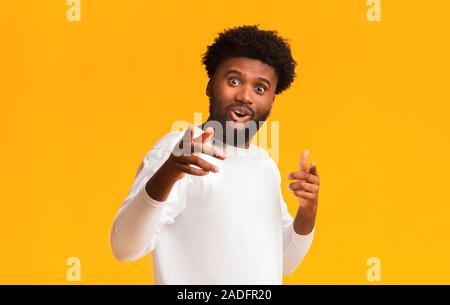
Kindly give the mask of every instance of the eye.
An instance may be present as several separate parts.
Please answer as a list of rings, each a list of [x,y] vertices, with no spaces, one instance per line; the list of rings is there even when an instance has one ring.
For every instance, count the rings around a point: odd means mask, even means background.
[[[236,78],[233,78],[229,79],[228,83],[232,86],[236,86],[240,84],[240,80]]]
[[[257,92],[257,93],[261,94],[265,92],[266,90],[266,88],[264,86],[260,85],[256,86],[255,88]]]

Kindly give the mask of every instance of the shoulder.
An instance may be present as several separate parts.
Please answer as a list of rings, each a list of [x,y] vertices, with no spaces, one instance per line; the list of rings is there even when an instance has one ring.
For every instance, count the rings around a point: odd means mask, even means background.
[[[182,138],[185,132],[185,129],[181,131],[172,131],[168,133],[158,140],[152,148],[152,150],[160,150],[164,151],[171,152],[175,146]]]
[[[151,163],[151,160],[157,160],[166,158],[173,150],[175,146],[183,137],[185,130],[180,131],[171,131],[166,134],[155,143],[147,153],[144,158],[143,163]]]

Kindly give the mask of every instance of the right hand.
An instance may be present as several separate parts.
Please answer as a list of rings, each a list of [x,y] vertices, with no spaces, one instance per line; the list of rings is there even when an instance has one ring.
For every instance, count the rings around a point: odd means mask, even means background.
[[[189,125],[183,138],[176,146],[174,150],[163,166],[167,174],[176,181],[182,179],[187,174],[198,176],[203,176],[211,172],[217,173],[219,169],[214,165],[199,157],[199,152],[210,155],[221,160],[225,160],[225,155],[214,147],[205,142],[212,137],[214,133],[214,129],[212,127],[208,127],[199,137],[194,138],[194,129],[193,125]],[[188,143],[189,147],[183,147],[183,139],[185,140],[184,143]]]

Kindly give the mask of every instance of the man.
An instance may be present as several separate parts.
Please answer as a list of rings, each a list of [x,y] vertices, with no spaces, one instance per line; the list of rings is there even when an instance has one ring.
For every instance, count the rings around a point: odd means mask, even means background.
[[[203,58],[209,78],[206,93],[210,101],[210,116],[203,126],[190,126],[184,131],[174,131],[162,138],[144,158],[130,192],[123,203],[114,221],[111,236],[111,245],[115,257],[121,261],[133,261],[152,251],[156,284],[282,284],[282,274],[292,273],[304,258],[312,242],[318,202],[319,178],[315,163],[308,164],[308,151],[303,152],[298,170],[289,174],[289,179],[294,180],[288,187],[298,199],[299,207],[294,220],[289,213],[280,189],[281,178],[276,164],[264,150],[250,143],[253,136],[269,115],[276,95],[288,88],[294,79],[295,64],[288,43],[273,31],[263,31],[254,26],[243,26],[223,31],[209,48]]]

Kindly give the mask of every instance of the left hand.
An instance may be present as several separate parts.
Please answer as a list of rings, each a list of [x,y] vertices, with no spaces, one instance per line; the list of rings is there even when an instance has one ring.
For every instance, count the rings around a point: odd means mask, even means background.
[[[308,166],[308,161],[309,151],[304,150],[300,159],[300,167],[297,172],[293,172],[288,175],[288,180],[296,180],[288,185],[288,187],[291,191],[299,200],[299,208],[310,213],[315,214],[317,209],[318,201],[318,196],[320,181],[316,165],[314,161],[311,163],[311,167]]]

